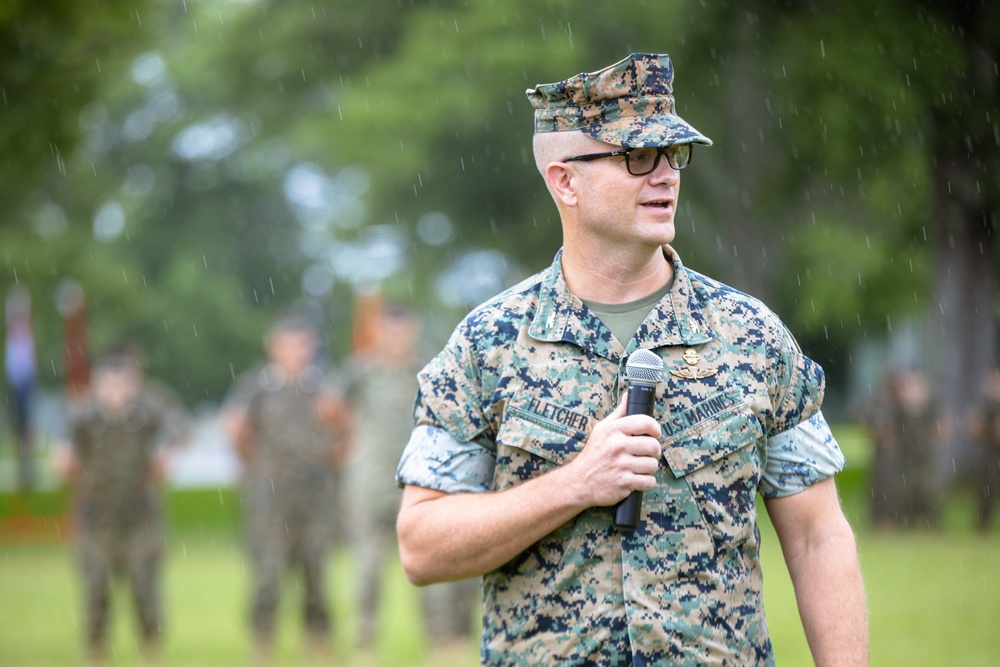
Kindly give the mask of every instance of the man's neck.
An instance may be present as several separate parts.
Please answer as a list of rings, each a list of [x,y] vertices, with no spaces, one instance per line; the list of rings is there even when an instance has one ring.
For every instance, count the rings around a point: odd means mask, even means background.
[[[654,292],[668,282],[673,275],[673,266],[660,247],[651,248],[649,254],[578,253],[564,246],[561,262],[563,275],[571,292],[582,299],[607,304],[626,303],[640,299]]]

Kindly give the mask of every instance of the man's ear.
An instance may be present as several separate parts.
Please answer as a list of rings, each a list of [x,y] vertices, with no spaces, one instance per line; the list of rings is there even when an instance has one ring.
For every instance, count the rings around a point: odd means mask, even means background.
[[[577,195],[576,191],[578,184],[578,173],[565,163],[561,162],[552,162],[546,167],[545,174],[546,184],[553,197],[560,203],[571,207],[577,203]]]

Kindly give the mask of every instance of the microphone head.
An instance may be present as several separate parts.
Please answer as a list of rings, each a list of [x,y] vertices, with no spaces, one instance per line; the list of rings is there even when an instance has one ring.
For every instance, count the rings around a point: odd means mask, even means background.
[[[655,384],[660,383],[663,367],[663,360],[655,353],[647,349],[639,349],[628,356],[625,366],[625,372],[629,382],[641,382]]]

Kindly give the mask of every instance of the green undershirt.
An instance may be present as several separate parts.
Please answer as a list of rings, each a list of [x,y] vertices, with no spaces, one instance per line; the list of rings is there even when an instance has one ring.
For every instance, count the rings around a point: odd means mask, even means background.
[[[608,328],[616,339],[626,348],[638,329],[655,306],[669,291],[673,282],[673,276],[666,284],[652,294],[632,302],[617,304],[605,304],[583,299],[584,303]]]

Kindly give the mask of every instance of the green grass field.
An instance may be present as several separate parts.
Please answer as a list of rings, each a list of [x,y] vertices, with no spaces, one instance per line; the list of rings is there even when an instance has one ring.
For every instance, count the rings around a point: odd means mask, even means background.
[[[1000,528],[987,537],[971,530],[972,507],[968,497],[953,498],[947,508],[947,527],[939,532],[874,533],[865,526],[864,472],[853,468],[837,477],[846,512],[857,530],[871,613],[872,665],[991,667],[1000,663]],[[232,490],[174,493],[168,497],[170,545],[165,578],[166,632],[160,666],[243,665],[250,663],[250,645],[245,620],[249,582],[238,534],[239,501]],[[0,667],[38,667],[82,664],[79,592],[71,547],[54,540],[14,541],[0,541]],[[356,650],[352,590],[356,572],[348,552],[340,551],[330,561],[330,592],[336,613],[337,664],[350,666],[455,667],[478,664],[477,647],[437,649],[424,640],[416,592],[406,581],[397,565],[388,569],[382,620],[382,640],[373,655]],[[812,665],[797,613],[793,593],[771,526],[762,521],[765,601],[779,666]],[[314,665],[302,649],[296,583],[289,578],[282,606],[275,665]],[[126,592],[117,589],[113,601],[113,665],[139,665]],[[37,498],[32,510],[42,515],[57,512],[65,500],[56,494]],[[0,519],[10,514],[10,500],[0,496]]]

